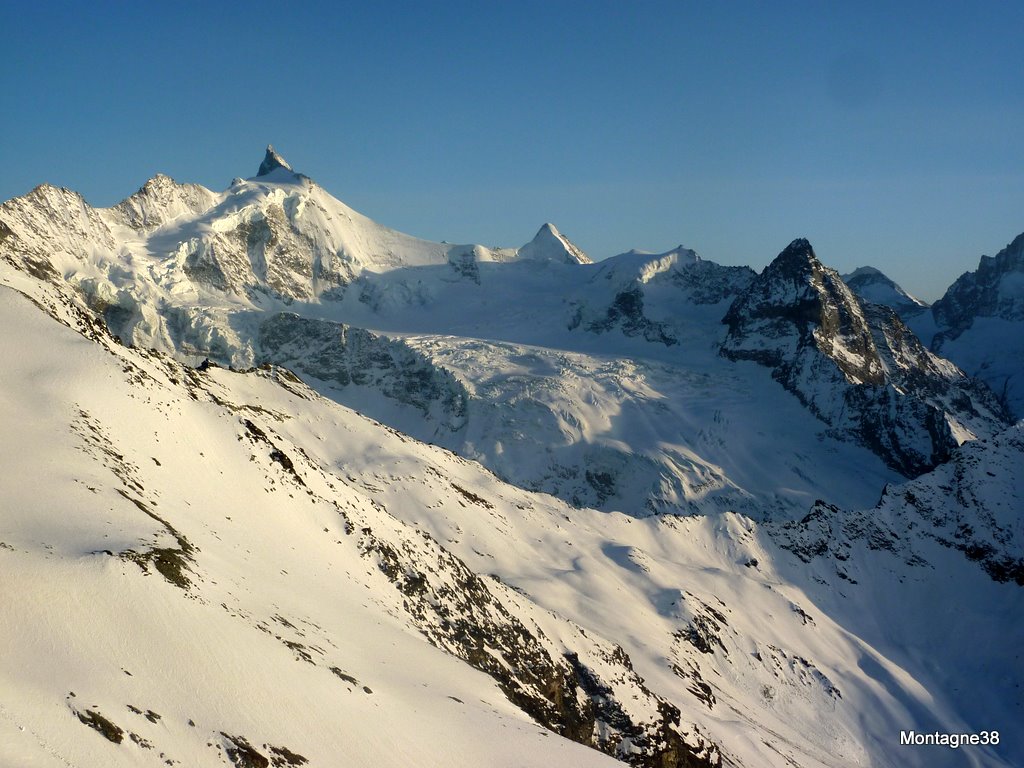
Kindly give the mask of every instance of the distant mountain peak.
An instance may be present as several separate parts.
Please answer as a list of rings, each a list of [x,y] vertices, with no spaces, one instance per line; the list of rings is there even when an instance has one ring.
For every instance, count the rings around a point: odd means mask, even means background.
[[[278,168],[283,168],[289,171],[293,170],[286,160],[274,149],[272,145],[268,144],[264,158],[258,170],[257,177],[265,176]]]
[[[555,261],[567,263],[584,264],[591,263],[591,259],[578,247],[562,234],[554,224],[547,222],[542,225],[533,239],[519,250],[519,258],[531,260]]]
[[[144,184],[135,194],[157,194],[168,189],[179,186],[175,179],[165,174],[158,172],[144,183]]]
[[[852,272],[846,275],[842,275],[844,279],[848,284],[850,279],[857,278],[884,278],[886,281],[890,279],[880,270],[871,266],[863,266],[857,268]]]
[[[904,320],[919,315],[927,308],[928,304],[911,295],[879,269],[869,266],[862,266],[841,277],[848,286],[861,300],[886,306],[897,312]]]
[[[874,303],[863,305],[836,271],[822,265],[806,239],[795,240],[753,280],[745,292],[735,300],[722,320],[730,327],[719,352],[733,361],[750,360],[772,369],[772,377],[795,396],[832,430],[850,437],[878,455],[891,468],[911,478],[946,460],[962,438],[954,425],[970,423],[977,403],[989,425],[1003,424],[997,404],[974,389],[963,373],[931,356],[893,310]],[[950,403],[966,403],[951,420],[941,415]]]
[[[564,242],[566,239],[554,224],[550,222],[546,222],[541,226],[533,239],[533,243],[552,242]]]

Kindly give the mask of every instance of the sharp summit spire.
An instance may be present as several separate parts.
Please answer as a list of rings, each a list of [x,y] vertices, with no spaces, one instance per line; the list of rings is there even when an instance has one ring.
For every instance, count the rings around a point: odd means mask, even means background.
[[[268,144],[264,158],[259,168],[257,177],[266,175],[277,168],[284,168],[292,172],[292,168],[282,156],[275,151],[272,145]]]

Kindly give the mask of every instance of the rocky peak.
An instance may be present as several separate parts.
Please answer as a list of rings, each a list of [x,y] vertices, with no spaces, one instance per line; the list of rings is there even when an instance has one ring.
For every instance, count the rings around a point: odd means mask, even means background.
[[[913,477],[945,460],[958,443],[949,425],[950,416],[961,424],[970,423],[977,414],[961,372],[940,369],[893,312],[879,305],[868,313],[836,272],[820,264],[807,240],[796,240],[756,277],[744,293],[735,300],[723,320],[730,328],[721,348],[722,355],[732,360],[749,360],[770,368],[772,376],[838,435],[848,436],[870,449],[895,470]],[[922,361],[930,364],[916,376],[904,375],[903,366],[919,367]],[[999,422],[998,415],[987,415],[978,421],[986,427]]]
[[[835,271],[822,266],[807,239],[796,239],[778,255],[734,302],[723,320],[730,328],[722,353],[733,359],[752,359],[773,367],[795,359],[805,349],[814,348],[831,359],[850,382],[881,384],[884,374],[869,329],[858,301]]]
[[[667,254],[676,256],[680,261],[697,262],[702,260],[700,256],[692,249],[688,248],[683,244],[679,244],[674,248],[667,252]]]
[[[821,264],[818,260],[809,241],[804,238],[796,238],[773,260],[769,268],[774,272],[784,276],[798,277],[811,274],[817,269],[821,269]]]
[[[157,172],[152,178],[147,181],[139,191],[153,190],[170,187],[176,185],[175,179],[165,174]]]
[[[0,203],[0,218],[9,237],[16,233],[27,246],[38,247],[51,254],[58,252],[81,255],[96,247],[107,249],[114,247],[114,241],[108,227],[99,214],[78,192],[44,182],[25,195]]]
[[[953,339],[973,323],[975,317],[996,317],[1006,320],[1024,320],[1024,232],[994,257],[982,256],[977,270],[963,274],[933,306],[933,314],[938,325],[942,328],[949,329],[945,335]]]
[[[802,237],[794,240],[764,269],[756,282],[762,284],[762,292],[765,298],[779,304],[794,302],[805,299],[818,300],[825,269],[817,258],[810,242]]]
[[[273,146],[268,144],[264,158],[258,170],[257,177],[265,176],[278,168],[283,168],[289,171],[293,170],[292,168],[282,156],[274,150]]]
[[[44,182],[36,186],[22,198],[34,201],[43,201],[60,199],[70,201],[85,203],[84,197],[78,192],[62,186],[60,187],[48,182]]]
[[[180,185],[171,177],[161,173],[157,173],[132,195],[120,204],[121,206],[129,200],[136,199],[143,197],[153,199],[162,198],[175,195],[178,188],[186,185]]]

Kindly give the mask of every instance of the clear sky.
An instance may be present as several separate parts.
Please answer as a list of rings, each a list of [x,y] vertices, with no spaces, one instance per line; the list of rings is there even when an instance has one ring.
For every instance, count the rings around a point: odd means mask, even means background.
[[[845,272],[864,264],[876,265],[921,298],[933,300],[983,253],[992,255],[1024,229],[1024,2],[1009,2],[603,2],[498,2],[110,3],[1,0],[0,16],[0,200],[19,195],[44,181],[76,189],[95,205],[113,205],[158,172],[221,190],[236,176],[252,176],[269,141],[294,165],[345,202],[384,224],[430,239],[519,246],[550,220],[596,259],[634,248],[661,252],[682,243],[714,261],[762,267],[794,237],[807,236],[824,262]]]

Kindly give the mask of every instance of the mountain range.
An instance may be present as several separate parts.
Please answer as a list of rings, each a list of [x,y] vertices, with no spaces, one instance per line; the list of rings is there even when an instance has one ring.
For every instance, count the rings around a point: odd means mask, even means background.
[[[343,204],[268,147],[257,174],[218,192],[158,175],[115,207],[95,209],[73,191],[45,185],[0,205],[0,295],[3,318],[4,515],[0,516],[0,571],[16,599],[2,605],[0,763],[19,765],[578,765],[695,766],[1016,765],[1024,760],[1011,728],[1024,715],[1019,683],[1024,547],[1024,346],[1024,235],[962,277],[930,308],[870,266],[843,277],[823,263],[807,240],[795,239],[761,272],[709,262],[683,246],[659,254],[631,251],[595,263],[551,223],[520,248],[428,242],[382,226]],[[1002,741],[957,749],[899,746],[900,731],[986,732],[1002,728]]]

